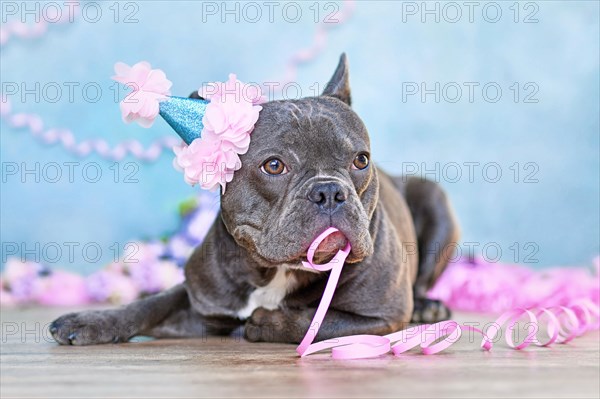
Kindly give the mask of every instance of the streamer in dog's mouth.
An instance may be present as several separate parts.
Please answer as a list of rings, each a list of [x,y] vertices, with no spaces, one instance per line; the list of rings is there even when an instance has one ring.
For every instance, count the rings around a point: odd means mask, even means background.
[[[327,236],[318,244],[314,254],[313,262],[316,264],[323,264],[329,262],[339,251],[343,249],[348,245],[349,241],[347,237],[343,233],[339,231],[335,231]]]

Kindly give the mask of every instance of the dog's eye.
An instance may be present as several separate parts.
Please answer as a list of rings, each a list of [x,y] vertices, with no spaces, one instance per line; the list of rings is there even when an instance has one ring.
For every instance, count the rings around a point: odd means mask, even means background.
[[[367,154],[363,153],[361,153],[356,156],[353,162],[353,168],[355,169],[362,170],[366,168],[369,164],[369,158]]]
[[[284,174],[288,172],[287,168],[283,162],[277,158],[271,158],[263,163],[261,167],[261,171],[266,174],[271,175],[277,175]]]

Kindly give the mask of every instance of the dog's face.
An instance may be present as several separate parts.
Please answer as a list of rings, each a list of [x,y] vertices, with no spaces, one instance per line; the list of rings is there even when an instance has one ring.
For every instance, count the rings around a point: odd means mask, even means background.
[[[316,261],[325,261],[346,244],[346,239],[350,241],[352,248],[348,261],[357,262],[373,253],[373,239],[369,231],[370,221],[378,199],[377,171],[371,160],[368,132],[358,115],[350,108],[350,94],[346,58],[343,54],[337,69],[322,96],[295,100],[274,101],[265,103],[251,136],[249,151],[241,157],[242,164],[221,199],[222,215],[226,227],[238,244],[255,254],[262,265],[273,266],[285,263],[296,264],[303,259],[312,240],[327,227],[333,226],[340,230],[341,234],[333,235],[317,251]]]

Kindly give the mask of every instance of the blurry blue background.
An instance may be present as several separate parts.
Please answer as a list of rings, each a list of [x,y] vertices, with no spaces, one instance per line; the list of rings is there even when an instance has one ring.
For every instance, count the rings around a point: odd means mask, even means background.
[[[483,1],[469,22],[468,9],[462,5],[462,19],[452,24],[456,12],[439,3],[441,18],[421,13],[422,2],[358,2],[350,19],[328,33],[326,47],[316,59],[299,67],[297,80],[305,96],[316,81],[322,88],[333,72],[342,51],[349,55],[354,107],[370,130],[374,160],[388,172],[401,173],[417,166],[419,172],[439,166],[439,180],[449,193],[462,227],[463,241],[479,243],[476,255],[487,242],[501,249],[503,261],[529,263],[535,267],[586,263],[599,252],[599,2],[536,2],[533,9],[521,2],[516,23],[513,2],[499,3],[503,14],[497,23],[488,22],[482,15]],[[120,21],[134,9],[121,7],[118,24],[108,4],[102,5],[103,17],[94,24],[79,18],[73,23],[51,27],[42,39],[12,39],[1,49],[2,82],[24,83],[29,88],[51,82],[81,82],[71,102],[65,87],[58,103],[10,95],[13,111],[39,113],[47,127],[71,128],[78,140],[101,137],[113,144],[132,138],[148,143],[171,132],[161,120],[151,130],[122,124],[111,77],[116,60],[131,64],[144,59],[165,71],[173,83],[172,93],[185,96],[205,82],[226,79],[228,72],[236,72],[242,81],[266,82],[284,78],[286,61],[297,51],[311,45],[316,27],[313,2],[301,3],[302,17],[295,24],[282,18],[283,2],[275,10],[272,24],[265,7],[259,22],[235,21],[233,15],[206,15],[200,2],[136,2],[138,23],[125,24]],[[112,259],[111,245],[168,234],[178,226],[177,204],[199,191],[184,184],[181,174],[172,168],[170,150],[155,163],[143,163],[129,157],[118,164],[121,174],[115,183],[113,163],[96,156],[76,158],[57,145],[46,147],[24,130],[13,129],[3,120],[1,138],[3,168],[1,202],[1,242],[32,248],[54,242],[66,249],[61,259],[50,266],[90,273]],[[66,175],[56,183],[8,174],[5,167],[13,162],[31,169],[36,164],[78,162],[72,184]],[[454,104],[452,87],[436,102],[433,93],[421,101],[420,94],[408,96],[405,90],[420,86],[424,81],[428,90],[454,81],[463,89],[462,98]],[[76,260],[68,260],[65,242],[98,243],[104,252],[97,262],[85,262],[76,249]],[[83,166],[96,161],[103,174],[98,183],[88,183],[81,176]],[[80,88],[88,82],[97,82],[103,91],[99,102],[86,101]],[[485,101],[481,87],[492,81],[503,90],[498,102]],[[503,176],[495,183],[484,180],[483,166],[492,162],[499,164]],[[134,183],[124,183],[127,161],[139,164]],[[472,103],[464,82],[478,82]],[[479,162],[470,181],[466,162]],[[319,3],[321,21],[333,9]],[[461,167],[462,177],[455,181],[456,162]],[[533,103],[523,102],[537,87]],[[522,23],[532,13],[538,23]],[[488,169],[487,180],[494,179],[495,169]],[[524,182],[532,171],[537,182]],[[487,19],[493,19],[495,10],[489,9]],[[515,81],[520,91],[515,101]],[[521,171],[515,183],[515,169]],[[487,255],[496,257],[493,247]],[[496,94],[490,88],[488,99]]]

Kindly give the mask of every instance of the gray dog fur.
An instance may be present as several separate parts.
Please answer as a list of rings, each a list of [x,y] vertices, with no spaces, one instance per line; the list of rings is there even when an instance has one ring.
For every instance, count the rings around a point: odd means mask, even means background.
[[[329,274],[301,270],[301,263],[312,240],[328,226],[338,227],[353,247],[317,340],[358,333],[385,334],[405,327],[410,322],[431,322],[449,317],[449,312],[442,303],[426,299],[425,294],[446,266],[451,246],[458,240],[458,229],[445,194],[436,183],[418,178],[390,177],[371,162],[363,171],[351,167],[356,154],[371,152],[368,131],[352,108],[346,55],[342,54],[338,67],[321,97],[266,102],[253,131],[249,151],[241,157],[242,165],[221,197],[221,211],[202,245],[197,248],[185,266],[186,282],[169,290],[116,309],[66,314],[54,321],[49,330],[59,344],[84,345],[126,341],[137,335],[159,337],[192,337],[210,334],[229,334],[239,326],[244,326],[244,336],[250,341],[299,342],[308,328]],[[289,173],[267,176],[260,167],[274,156],[283,161]]]

